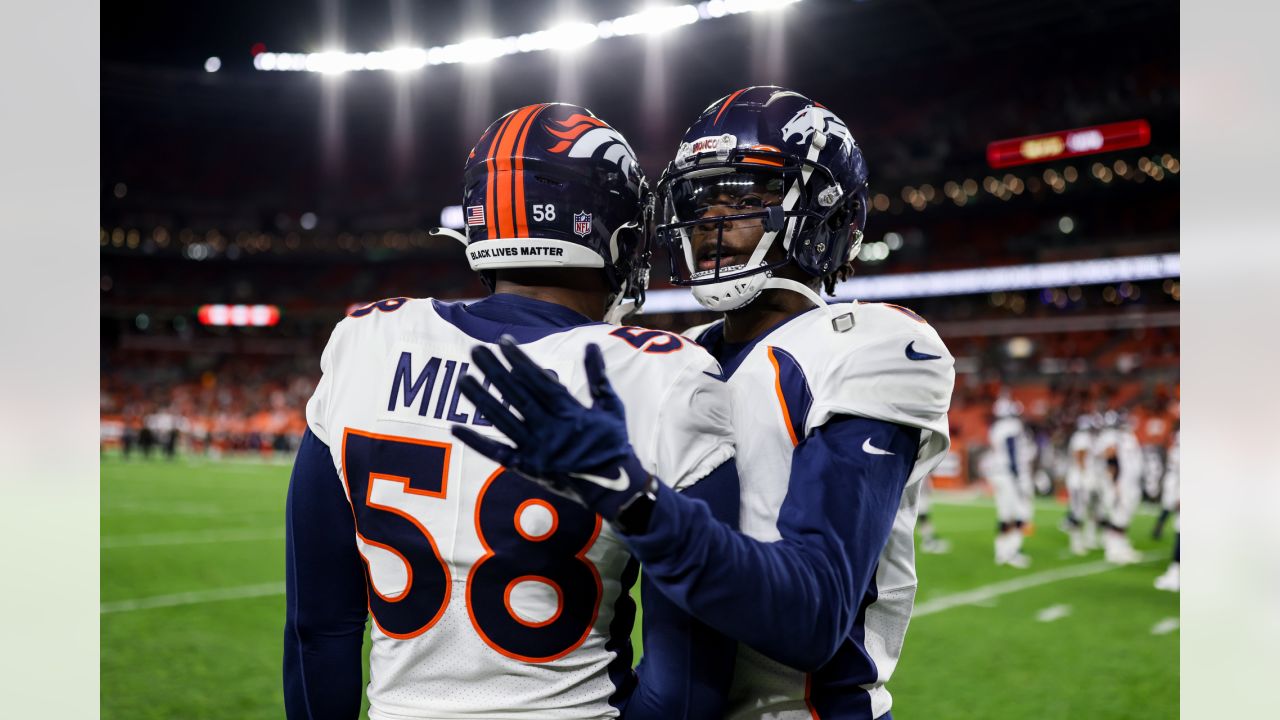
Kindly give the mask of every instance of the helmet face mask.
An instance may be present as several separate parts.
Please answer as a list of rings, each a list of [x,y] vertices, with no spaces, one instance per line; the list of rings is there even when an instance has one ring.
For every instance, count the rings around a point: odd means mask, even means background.
[[[843,209],[839,186],[824,167],[808,166],[811,176],[807,184],[802,178],[806,163],[793,163],[779,167],[765,167],[749,162],[727,162],[701,167],[672,178],[659,197],[664,222],[657,231],[657,242],[672,257],[671,282],[681,286],[696,286],[771,272],[793,262],[825,272],[814,256],[814,244],[822,245],[815,254],[822,255],[829,231],[824,231]],[[797,209],[786,209],[786,192],[788,188],[799,187]],[[825,208],[815,196],[825,193],[830,205]]]
[[[667,253],[672,284],[691,287],[697,300],[710,309],[721,311],[742,307],[759,295],[777,269],[793,264],[810,277],[827,277],[856,254],[866,216],[866,168],[861,153],[844,124],[834,114],[800,94],[777,87],[756,87],[740,90],[709,106],[687,131],[674,159],[668,166],[656,188],[656,245]]]

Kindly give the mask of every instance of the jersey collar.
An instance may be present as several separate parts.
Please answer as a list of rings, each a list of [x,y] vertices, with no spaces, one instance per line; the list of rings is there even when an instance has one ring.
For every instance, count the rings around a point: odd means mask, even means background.
[[[472,338],[482,342],[495,343],[503,334],[510,335],[518,342],[530,342],[574,327],[601,324],[573,310],[558,304],[506,293],[498,293],[469,304],[432,300],[435,311],[444,319]]]
[[[714,323],[699,335],[696,341],[706,349],[721,365],[723,374],[727,378],[731,377],[759,343],[787,324],[818,309],[814,307],[781,320],[754,338],[744,343],[726,343],[723,338],[724,328],[723,319]]]

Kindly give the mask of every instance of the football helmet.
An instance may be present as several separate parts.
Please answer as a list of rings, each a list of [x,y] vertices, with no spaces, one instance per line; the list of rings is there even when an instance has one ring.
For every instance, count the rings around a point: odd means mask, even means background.
[[[649,193],[647,181],[626,138],[586,108],[565,103],[543,103],[512,110],[489,126],[469,155],[465,164],[463,202],[465,235],[450,233],[465,242],[468,261],[492,289],[497,269],[564,267],[601,268],[612,292],[606,319],[617,323],[627,312],[641,308],[648,282],[649,262],[646,222]]]
[[[813,278],[827,275],[858,253],[866,218],[868,172],[863,155],[844,122],[824,106],[794,91],[774,86],[755,86],[736,91],[708,106],[686,131],[675,156],[662,175],[655,190],[656,244],[666,251],[672,284],[691,287],[695,298],[706,308],[720,312],[744,307],[770,286],[799,291],[824,308],[826,303],[806,285],[774,276],[774,271],[792,262]],[[785,250],[782,260],[765,256],[776,242]]]
[[[1013,417],[1014,418],[1020,418],[1023,413],[1023,407],[1021,403],[1007,394],[1003,393],[993,402],[992,412],[993,416],[998,419]]]

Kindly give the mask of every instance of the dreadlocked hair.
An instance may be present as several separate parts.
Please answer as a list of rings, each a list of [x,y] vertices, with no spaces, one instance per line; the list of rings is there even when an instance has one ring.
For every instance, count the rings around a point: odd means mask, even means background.
[[[833,271],[822,276],[821,280],[823,289],[828,296],[835,296],[835,285],[839,282],[843,282],[853,275],[854,269],[851,261],[846,261],[841,264]]]
[[[846,280],[854,274],[854,268],[852,264],[852,257],[844,261],[833,270],[821,277],[822,288],[828,296],[835,296],[835,285]],[[855,197],[850,205],[844,206],[834,212],[827,222],[830,228],[843,228],[850,215],[856,216],[861,201]]]

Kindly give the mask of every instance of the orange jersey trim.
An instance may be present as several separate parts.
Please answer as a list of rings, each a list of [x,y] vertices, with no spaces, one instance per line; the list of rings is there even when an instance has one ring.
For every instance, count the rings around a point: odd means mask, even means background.
[[[564,606],[564,593],[560,586],[549,578],[535,575],[522,575],[509,582],[504,591],[504,605],[507,611],[516,622],[527,627],[538,628],[547,626],[555,622],[563,612]],[[516,612],[511,603],[510,596],[512,591],[517,584],[525,581],[531,581],[546,584],[553,588],[557,596],[557,606],[555,611],[548,619],[541,621],[527,621]]]
[[[555,533],[558,528],[558,512],[550,503],[538,498],[531,498],[521,503],[517,508],[515,514],[515,526],[518,533],[528,541],[537,542],[547,539]],[[544,533],[540,535],[532,535],[526,532],[520,524],[520,518],[528,506],[537,506],[545,508],[551,515],[551,527]]]
[[[767,353],[775,372],[775,390],[782,413],[784,422],[790,437],[793,447],[799,445],[799,439],[792,422],[781,385],[781,374],[779,365],[775,355],[773,346],[768,346]]]
[[[810,714],[811,720],[820,720],[820,717],[816,709],[813,705],[811,700],[812,678],[812,673],[806,673],[805,678],[805,685],[804,700],[806,708]]]

